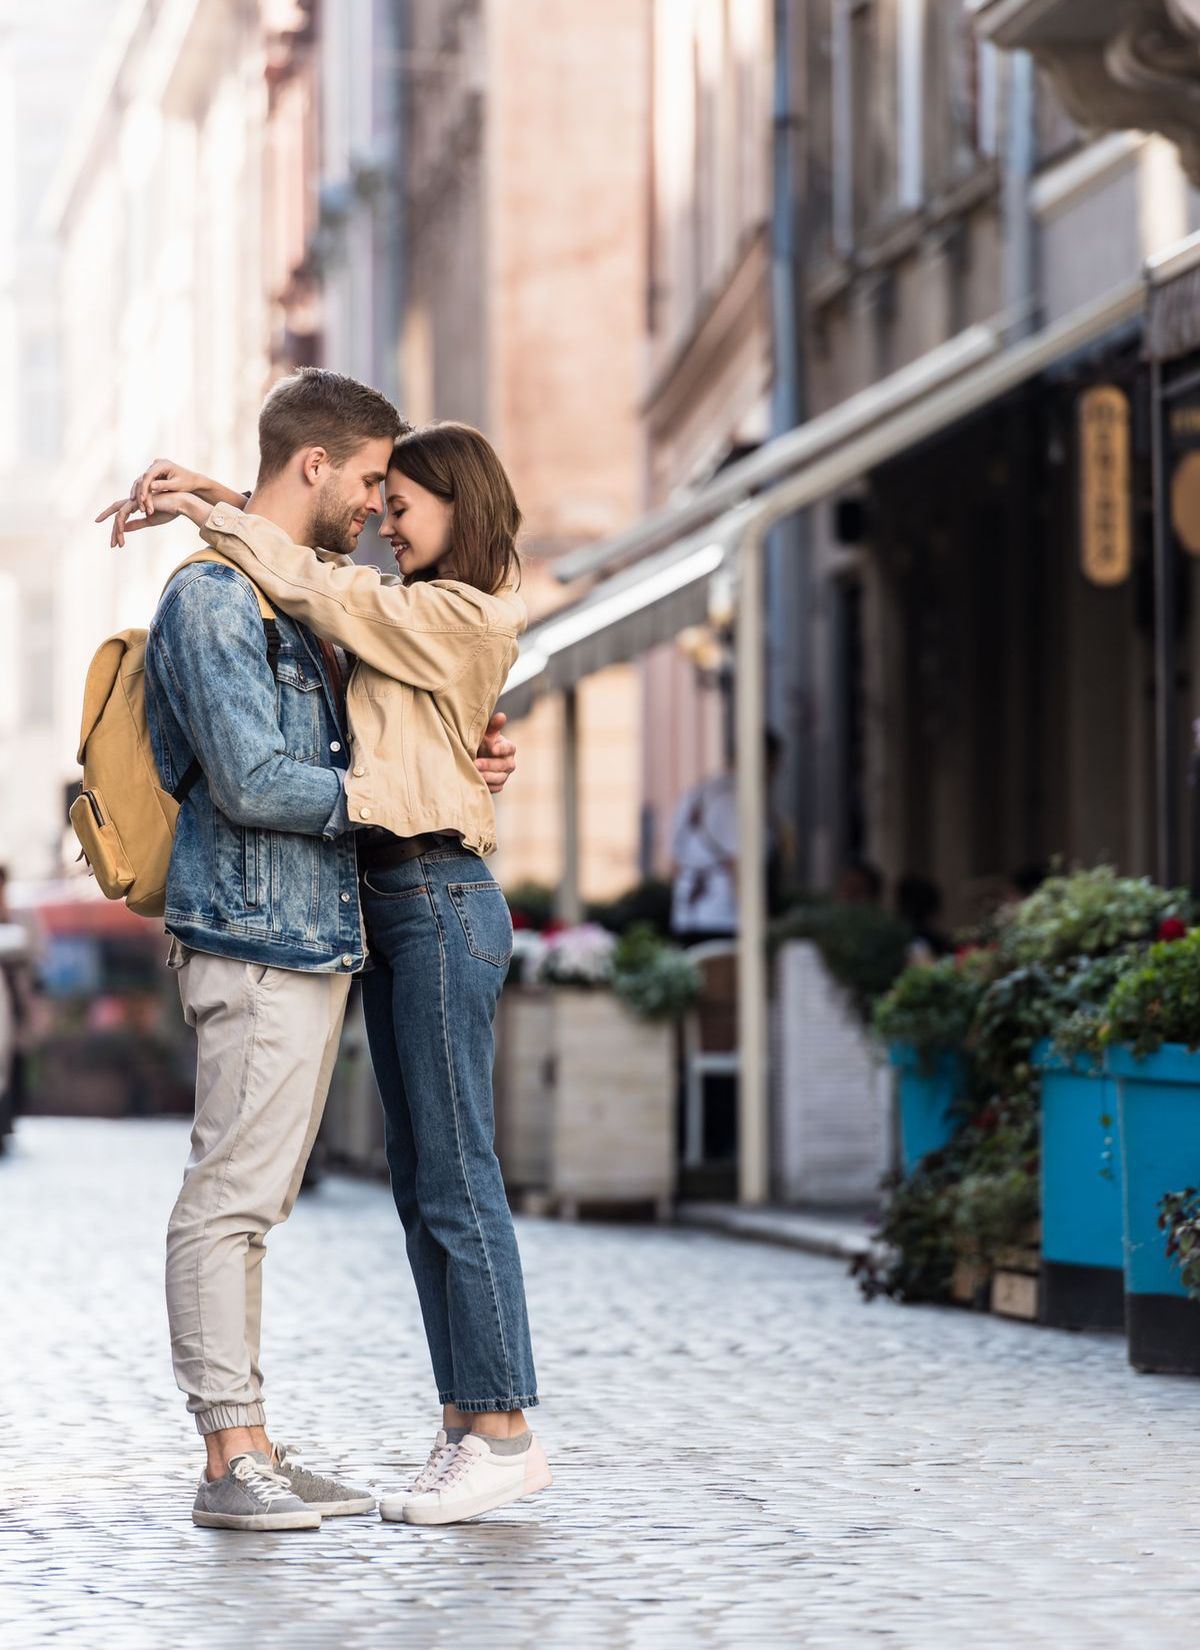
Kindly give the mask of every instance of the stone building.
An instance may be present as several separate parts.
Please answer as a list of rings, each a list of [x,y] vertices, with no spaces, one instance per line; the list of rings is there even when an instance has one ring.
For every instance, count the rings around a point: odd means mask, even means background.
[[[550,0],[415,0],[401,49],[405,245],[401,405],[410,419],[455,418],[475,423],[490,436],[510,470],[526,517],[524,594],[535,616],[563,599],[545,567],[549,558],[613,533],[636,517],[644,502],[639,418],[646,270],[649,5],[646,0],[574,8],[568,24]],[[580,887],[590,897],[612,896],[634,881],[638,872],[639,704],[636,675],[617,669],[588,684],[573,712],[580,740]],[[520,777],[502,801],[498,866],[507,886],[525,880],[554,885],[563,872],[561,705],[547,702],[519,725]]]

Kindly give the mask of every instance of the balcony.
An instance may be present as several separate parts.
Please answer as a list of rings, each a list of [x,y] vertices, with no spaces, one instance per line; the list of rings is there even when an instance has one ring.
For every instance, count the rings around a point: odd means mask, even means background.
[[[1200,185],[1200,0],[969,0],[979,34],[1004,48],[1028,50],[1051,78],[1068,114],[1082,127],[1093,131],[1136,129],[1160,133],[1175,143],[1191,180]]]

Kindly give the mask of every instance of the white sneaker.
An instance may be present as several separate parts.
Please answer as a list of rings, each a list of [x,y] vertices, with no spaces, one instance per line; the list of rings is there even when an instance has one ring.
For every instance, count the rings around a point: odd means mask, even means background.
[[[445,1429],[439,1429],[426,1463],[407,1490],[399,1494],[381,1498],[379,1505],[381,1518],[387,1521],[404,1522],[404,1507],[413,1496],[426,1493],[432,1489],[453,1460],[459,1447],[457,1443],[449,1440]]]
[[[403,1505],[403,1521],[420,1525],[437,1525],[468,1519],[509,1504],[552,1485],[552,1477],[544,1451],[536,1437],[531,1437],[529,1447],[520,1454],[496,1454],[482,1437],[469,1433],[458,1446],[453,1458],[430,1490],[410,1496]]]

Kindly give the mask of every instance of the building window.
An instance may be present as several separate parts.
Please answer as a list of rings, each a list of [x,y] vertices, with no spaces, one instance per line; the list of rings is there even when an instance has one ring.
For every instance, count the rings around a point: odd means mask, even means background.
[[[905,210],[912,210],[920,206],[924,196],[924,46],[926,0],[899,0],[898,47],[897,51],[899,135],[898,154],[898,205]]]
[[[1062,159],[1080,144],[1080,131],[1066,112],[1048,75],[1039,69],[1036,80],[1035,105],[1035,134],[1037,161],[1040,166]]]
[[[834,138],[833,201],[836,251],[846,255],[896,212],[900,200],[897,131],[899,116],[899,80],[894,11],[877,0],[835,0],[833,38]]]
[[[999,139],[999,73],[995,48],[977,38],[966,0],[952,0],[932,7],[927,30],[926,77],[929,94],[926,104],[926,150],[932,185],[945,188],[974,170],[983,160],[996,155]]]

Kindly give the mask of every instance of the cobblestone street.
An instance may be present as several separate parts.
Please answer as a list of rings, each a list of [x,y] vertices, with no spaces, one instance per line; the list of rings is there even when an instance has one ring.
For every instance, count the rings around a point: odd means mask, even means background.
[[[1200,1603],[1200,1383],[1134,1376],[1116,1339],[1061,1334],[963,1313],[862,1305],[841,1264],[696,1233],[523,1222],[521,1230],[544,1400],[537,1420],[558,1478],[555,1489],[523,1506],[464,1526],[424,1530],[356,1517],[290,1535],[234,1535],[193,1528],[188,1511],[202,1456],[171,1378],[161,1286],[163,1231],[186,1149],[181,1125],[24,1121],[0,1172],[0,1313],[5,1351],[0,1417],[0,1642],[6,1649],[204,1646],[206,1650],[378,1645],[508,1647],[908,1646],[1191,1645]],[[355,1479],[394,1489],[426,1451],[435,1422],[427,1362],[395,1217],[385,1188],[328,1178],[273,1238],[266,1279],[265,1362],[273,1432]]]

